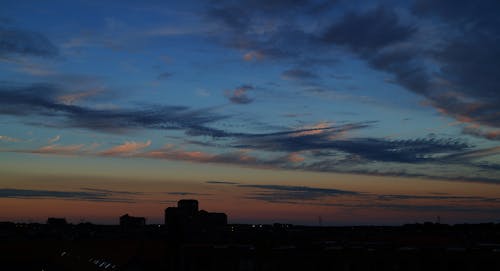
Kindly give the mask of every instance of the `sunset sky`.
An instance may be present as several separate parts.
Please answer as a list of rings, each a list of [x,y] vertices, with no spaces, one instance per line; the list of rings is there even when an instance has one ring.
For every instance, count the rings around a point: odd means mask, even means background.
[[[500,16],[500,2],[496,0],[335,1],[309,0],[173,1],[148,0],[0,1],[0,221],[43,222],[48,216],[65,217],[71,222],[117,223],[120,215],[146,216],[148,223],[162,223],[164,209],[184,198],[199,199],[201,209],[228,213],[230,223],[265,223],[280,222],[314,225],[398,224],[433,221],[439,216],[444,223],[500,222]]]

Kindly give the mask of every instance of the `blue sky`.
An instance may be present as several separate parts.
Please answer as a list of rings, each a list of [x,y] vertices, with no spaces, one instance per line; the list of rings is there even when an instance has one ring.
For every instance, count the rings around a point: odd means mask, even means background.
[[[170,172],[163,184],[167,190],[177,173],[190,180],[189,174],[208,166],[205,179],[192,175],[199,185],[189,188],[197,191],[223,171],[226,178],[246,177],[235,190],[270,188],[279,191],[289,191],[262,179],[257,187],[247,170],[264,170],[274,180],[279,172],[301,172],[301,183],[282,183],[278,185],[306,186],[318,197],[306,174],[345,174],[368,179],[381,177],[406,179],[415,187],[428,180],[461,186],[467,184],[493,186],[498,193],[500,161],[499,62],[499,20],[496,15],[500,8],[496,1],[395,1],[246,0],[236,1],[2,1],[0,15],[0,155],[2,179],[21,179],[27,174],[36,179],[53,174],[62,182],[75,174],[79,176],[105,165],[118,172],[113,177],[120,178],[118,163],[137,168],[138,175],[158,177],[163,166],[178,167],[178,172]],[[33,180],[21,187],[14,182],[0,182],[7,194],[23,189],[45,191],[40,182]],[[282,206],[291,202],[272,201],[267,197],[246,197]],[[490,219],[493,209],[498,207],[495,202],[484,209],[484,219]],[[301,196],[296,201],[314,206],[315,197]],[[337,190],[335,182],[320,181],[317,185]],[[70,200],[96,199],[80,192]],[[341,196],[359,197],[359,187],[351,181],[357,192]],[[52,193],[38,192],[35,202]],[[400,215],[394,214],[391,221],[402,221]],[[224,199],[228,196],[215,194],[212,199]],[[81,189],[80,185],[68,187],[71,191]],[[466,212],[456,220],[468,220]],[[56,183],[48,192],[58,192]],[[64,169],[55,165],[71,168],[71,173]],[[103,170],[95,178],[104,178]]]

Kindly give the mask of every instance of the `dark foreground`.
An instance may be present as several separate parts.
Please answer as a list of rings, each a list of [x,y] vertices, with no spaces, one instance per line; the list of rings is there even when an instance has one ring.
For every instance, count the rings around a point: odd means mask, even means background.
[[[500,224],[460,225],[451,226],[432,223],[408,225],[397,227],[305,227],[286,225],[230,225],[215,229],[169,231],[162,226],[154,225],[132,228],[86,224],[72,225],[58,225],[0,223],[0,270],[43,270],[47,271],[64,270],[254,270],[438,270],[500,270]]]

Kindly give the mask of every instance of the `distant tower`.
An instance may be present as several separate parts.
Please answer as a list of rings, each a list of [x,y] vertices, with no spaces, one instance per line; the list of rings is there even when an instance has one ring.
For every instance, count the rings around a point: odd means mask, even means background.
[[[198,201],[193,199],[183,199],[178,201],[177,207],[169,207],[165,209],[165,224],[169,231],[178,231],[183,230],[188,231],[192,231],[196,229],[209,229],[227,225],[227,215],[223,213],[208,212],[203,210],[199,210]]]
[[[199,210],[198,207],[198,202],[197,200],[189,199],[178,200],[178,209],[183,213],[190,216],[193,216],[197,214]]]

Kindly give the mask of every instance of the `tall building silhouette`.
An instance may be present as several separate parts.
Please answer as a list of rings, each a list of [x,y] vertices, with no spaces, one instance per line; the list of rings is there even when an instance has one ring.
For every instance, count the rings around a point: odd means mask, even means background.
[[[177,207],[169,207],[165,209],[165,224],[169,230],[188,230],[207,229],[227,225],[227,215],[224,213],[216,213],[199,210],[198,201],[193,199],[183,199],[178,201]]]
[[[128,214],[126,214],[120,217],[120,226],[127,228],[132,228],[145,226],[146,222],[146,219],[143,217],[137,217],[131,216]]]

